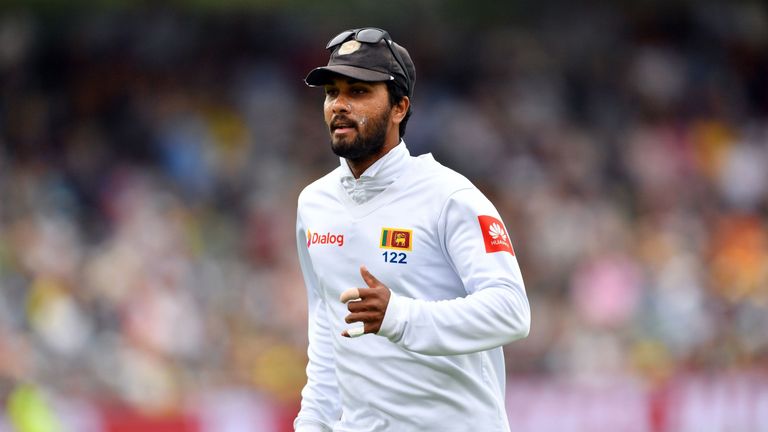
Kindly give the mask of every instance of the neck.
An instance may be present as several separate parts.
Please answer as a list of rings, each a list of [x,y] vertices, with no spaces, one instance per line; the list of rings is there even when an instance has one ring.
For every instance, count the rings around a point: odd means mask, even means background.
[[[400,141],[399,135],[392,139],[387,139],[387,141],[378,153],[359,159],[346,159],[348,165],[355,179],[359,179],[362,174],[372,165],[387,154],[387,153],[398,145]]]

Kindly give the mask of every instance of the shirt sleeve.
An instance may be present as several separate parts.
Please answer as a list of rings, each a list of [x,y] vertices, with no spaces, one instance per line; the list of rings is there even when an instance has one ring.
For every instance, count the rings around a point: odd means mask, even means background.
[[[520,269],[509,238],[497,210],[477,188],[467,188],[456,192],[448,199],[438,221],[438,234],[447,258],[463,283],[467,296],[449,300],[431,301],[409,298],[392,294],[379,334],[410,351],[428,355],[456,355],[488,350],[527,336],[530,328],[530,309]],[[497,221],[496,228],[481,223],[488,220]],[[499,246],[499,238],[508,242]]]
[[[306,231],[301,221],[300,214],[297,218],[297,245],[300,264],[307,292],[308,312],[308,364],[306,369],[307,383],[301,393],[302,397],[301,408],[294,422],[294,427],[297,432],[330,432],[334,423],[341,417],[341,406],[335,374],[335,361],[331,339],[331,328],[328,322],[326,304],[320,292],[318,281],[313,269],[307,247]]]

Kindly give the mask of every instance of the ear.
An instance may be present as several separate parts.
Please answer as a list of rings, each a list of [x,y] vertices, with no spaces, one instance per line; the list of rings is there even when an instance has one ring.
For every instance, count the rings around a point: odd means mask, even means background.
[[[392,115],[391,117],[395,124],[399,124],[403,119],[406,115],[410,106],[410,101],[408,97],[404,96],[399,102],[392,107]]]

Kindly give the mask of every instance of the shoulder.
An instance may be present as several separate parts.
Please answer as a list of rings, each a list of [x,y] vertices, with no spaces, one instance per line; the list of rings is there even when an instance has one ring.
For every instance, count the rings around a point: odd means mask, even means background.
[[[456,171],[437,162],[430,153],[415,158],[414,164],[417,168],[416,180],[411,186],[416,194],[428,202],[430,208],[432,208],[443,218],[447,212],[458,212],[458,214],[474,214],[478,215],[485,214],[497,215],[498,213],[493,204],[480,189],[475,186],[468,178]]]
[[[434,158],[431,153],[428,153],[414,158],[413,162],[417,173],[418,183],[422,184],[443,196],[447,197],[458,191],[468,189],[477,189],[473,183],[463,175],[452,169],[443,165]]]
[[[325,200],[334,195],[339,183],[339,175],[340,168],[337,168],[306,186],[300,193],[298,199],[298,203],[299,207],[309,202],[320,200]]]

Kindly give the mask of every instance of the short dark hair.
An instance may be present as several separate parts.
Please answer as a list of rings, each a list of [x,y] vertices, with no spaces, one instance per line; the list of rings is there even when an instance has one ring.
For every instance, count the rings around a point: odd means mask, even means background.
[[[385,81],[386,86],[388,91],[389,97],[390,106],[393,106],[399,103],[407,94],[407,89],[405,89],[400,85],[396,84],[395,81]],[[399,125],[399,135],[401,139],[405,134],[407,123],[412,113],[412,110],[409,104],[408,111],[403,119]]]

